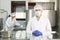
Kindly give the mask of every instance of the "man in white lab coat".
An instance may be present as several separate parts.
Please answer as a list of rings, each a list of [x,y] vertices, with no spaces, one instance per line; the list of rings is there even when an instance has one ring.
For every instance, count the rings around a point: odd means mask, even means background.
[[[30,38],[30,40],[46,40],[50,39],[51,40],[52,38],[51,29],[51,25],[49,19],[47,17],[43,16],[42,11],[43,13],[43,10],[41,6],[39,5],[35,5],[34,9],[35,15],[35,16],[30,19],[27,25],[27,30],[26,28],[27,34],[27,38]],[[41,33],[41,35],[37,36],[33,36],[36,34],[38,35],[39,32],[37,33],[35,31],[35,34],[32,33],[36,30],[40,31]]]
[[[9,16],[6,22],[5,26],[4,26],[2,31],[5,31],[3,30],[8,31],[9,35],[10,38],[10,35],[13,30],[15,25],[20,26],[20,24],[16,21],[15,14],[16,13],[12,13],[10,17]]]

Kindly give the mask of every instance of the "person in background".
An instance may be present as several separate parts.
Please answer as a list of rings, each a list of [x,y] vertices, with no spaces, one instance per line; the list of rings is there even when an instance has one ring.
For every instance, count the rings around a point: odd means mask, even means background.
[[[20,26],[20,24],[16,21],[15,14],[16,13],[12,13],[10,17],[8,17],[8,18],[5,25],[2,30],[3,31],[8,31],[8,35],[9,33],[8,37],[12,36],[11,35],[12,30],[13,31],[15,25]]]
[[[30,19],[29,19],[26,30],[27,34],[27,38],[29,38],[31,40],[45,40],[52,39],[52,36],[51,31],[52,31],[50,22],[48,18],[48,17],[43,16],[43,12],[42,14],[43,10],[42,7],[39,5],[35,5],[34,8],[35,16]]]

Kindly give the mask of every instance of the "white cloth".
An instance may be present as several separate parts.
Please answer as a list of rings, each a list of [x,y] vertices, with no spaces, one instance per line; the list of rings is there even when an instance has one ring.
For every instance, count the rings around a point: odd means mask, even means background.
[[[4,29],[9,30],[7,29],[13,30],[15,25],[21,26],[20,25],[16,20],[15,17],[12,21],[11,17],[9,17],[6,22]]]
[[[27,31],[26,29],[27,34],[27,38],[29,35],[30,40],[35,40],[36,36],[35,38],[32,34],[33,31],[38,30],[43,33],[43,35],[41,39],[45,39],[44,40],[48,37],[48,38],[52,38],[51,30],[51,26],[48,18],[47,18],[43,16],[40,17],[39,22],[35,16],[34,17],[30,19],[27,25]],[[41,38],[39,37],[37,37],[38,40]]]

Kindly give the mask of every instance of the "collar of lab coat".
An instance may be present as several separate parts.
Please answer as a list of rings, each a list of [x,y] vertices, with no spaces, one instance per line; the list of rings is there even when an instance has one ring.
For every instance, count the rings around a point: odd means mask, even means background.
[[[42,21],[43,20],[43,16],[40,17],[39,21],[37,19],[35,15],[34,18],[37,22],[38,22]]]

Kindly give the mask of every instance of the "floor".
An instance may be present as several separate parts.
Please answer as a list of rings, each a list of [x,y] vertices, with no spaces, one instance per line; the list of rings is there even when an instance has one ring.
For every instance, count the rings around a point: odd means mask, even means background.
[[[0,40],[28,40],[26,39],[21,39],[9,38],[0,38]],[[60,39],[51,39],[54,40],[60,40]]]

